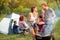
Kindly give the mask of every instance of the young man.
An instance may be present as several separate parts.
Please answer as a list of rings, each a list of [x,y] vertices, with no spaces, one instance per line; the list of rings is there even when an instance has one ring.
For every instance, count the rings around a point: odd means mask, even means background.
[[[42,10],[43,15],[44,13],[45,21],[45,28],[43,36],[44,35],[43,37],[51,36],[52,34],[52,32],[54,28],[53,23],[54,25],[54,19],[56,16],[54,10],[51,8],[49,8],[46,2],[45,2],[41,4]],[[51,40],[49,39],[47,37],[47,39],[46,40],[48,39],[48,40]],[[53,38],[54,40],[54,37]]]

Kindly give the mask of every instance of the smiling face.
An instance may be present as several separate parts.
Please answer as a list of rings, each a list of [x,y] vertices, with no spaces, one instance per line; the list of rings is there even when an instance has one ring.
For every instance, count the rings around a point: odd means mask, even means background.
[[[43,5],[41,6],[44,11],[46,8],[46,7],[47,6]]]
[[[35,6],[34,11],[37,12],[37,7],[36,8]]]
[[[31,8],[31,12],[34,13],[32,12],[37,12],[37,6],[36,8],[35,6]]]
[[[41,4],[42,9],[45,10],[46,10],[47,6],[47,3],[45,2]]]

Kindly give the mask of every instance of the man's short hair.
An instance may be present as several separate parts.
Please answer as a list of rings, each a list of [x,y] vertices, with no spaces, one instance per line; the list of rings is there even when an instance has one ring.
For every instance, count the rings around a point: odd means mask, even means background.
[[[47,4],[48,3],[44,2],[40,5],[43,6],[41,5],[47,6]]]

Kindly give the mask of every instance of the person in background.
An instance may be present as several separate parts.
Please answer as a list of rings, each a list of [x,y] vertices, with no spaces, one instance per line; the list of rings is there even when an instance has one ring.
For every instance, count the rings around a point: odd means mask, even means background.
[[[19,28],[25,32],[28,28],[29,30],[29,27],[27,23],[26,23],[24,19],[24,15],[20,15],[19,22]]]
[[[16,34],[18,34],[18,26],[16,25],[17,23],[18,22],[14,21],[13,29],[13,33]]]
[[[30,32],[32,36],[33,40],[35,40],[35,36],[36,32],[37,28],[36,30],[36,25],[35,24],[38,19],[38,15],[37,8],[38,7],[35,6],[31,7],[31,11],[28,15],[28,21],[30,24]]]

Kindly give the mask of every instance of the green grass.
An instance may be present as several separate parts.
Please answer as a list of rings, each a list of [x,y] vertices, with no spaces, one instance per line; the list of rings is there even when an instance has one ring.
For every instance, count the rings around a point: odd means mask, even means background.
[[[54,32],[56,33],[54,33],[55,35],[56,40],[60,40],[60,20],[56,23],[55,28]]]
[[[9,35],[0,34],[0,40],[31,40],[31,39],[30,35],[29,35],[23,36],[25,35],[21,34]]]
[[[1,14],[0,16],[0,20],[1,22],[2,18],[6,17],[7,14]]]
[[[13,35],[15,34],[9,35],[5,35],[0,33],[0,40],[31,40],[31,36],[29,34],[25,36],[22,34],[17,34]],[[2,18],[6,17],[7,14],[3,14],[1,15],[0,16],[0,20],[1,22]]]

